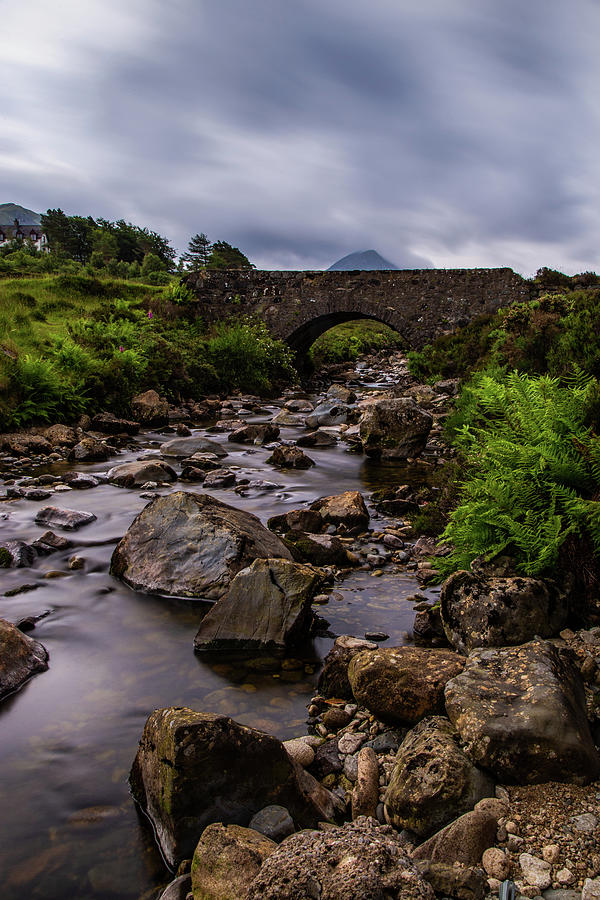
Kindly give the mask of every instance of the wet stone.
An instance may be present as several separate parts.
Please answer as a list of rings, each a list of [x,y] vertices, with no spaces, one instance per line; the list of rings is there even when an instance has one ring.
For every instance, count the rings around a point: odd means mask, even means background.
[[[96,520],[97,517],[92,513],[57,507],[45,507],[36,514],[35,521],[37,524],[58,527],[68,530],[75,530]]]

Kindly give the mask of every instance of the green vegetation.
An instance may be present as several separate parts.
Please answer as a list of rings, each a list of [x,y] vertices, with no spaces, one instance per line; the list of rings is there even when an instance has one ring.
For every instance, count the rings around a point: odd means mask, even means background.
[[[190,291],[166,272],[167,286],[148,284],[149,276],[129,279],[114,278],[73,261],[63,261],[59,268],[55,254],[40,255],[19,249],[2,257],[7,267],[0,281],[0,429],[61,420],[71,422],[84,412],[92,414],[104,408],[127,416],[132,395],[152,387],[172,400],[237,389],[266,392],[295,377],[289,347],[271,337],[263,323],[241,322],[223,324],[211,333],[198,316]],[[42,269],[34,275],[29,263],[42,264],[48,258],[58,270],[53,275]]]
[[[193,236],[189,242],[187,252],[182,255],[181,264],[187,271],[197,271],[201,269],[238,268],[254,268],[254,266],[242,252],[237,248],[224,241],[219,241],[212,243],[204,233],[200,233]]]
[[[316,369],[324,364],[350,362],[354,361],[361,355],[384,349],[393,349],[401,345],[401,338],[397,333],[384,324],[371,320],[364,319],[346,322],[332,328],[317,339],[311,348],[309,355]]]

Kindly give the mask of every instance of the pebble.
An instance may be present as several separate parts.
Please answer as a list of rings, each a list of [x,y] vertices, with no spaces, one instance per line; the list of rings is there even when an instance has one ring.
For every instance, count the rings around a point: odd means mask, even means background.
[[[593,814],[587,813],[586,813],[572,817],[572,821],[576,829],[581,832],[590,833],[594,831],[598,824],[598,819]]]
[[[498,848],[493,847],[488,849],[483,853],[482,860],[483,866],[488,876],[498,879],[502,881],[509,877],[511,868],[510,861],[504,851]]]
[[[560,856],[560,847],[556,844],[545,845],[542,849],[542,853],[543,859],[549,863],[554,864],[557,862]]]
[[[600,900],[600,878],[587,878],[584,883],[582,894],[582,900]]]
[[[338,749],[340,753],[348,755],[353,755],[360,749],[367,739],[367,735],[363,733],[354,733],[348,732],[340,737],[338,744]]]

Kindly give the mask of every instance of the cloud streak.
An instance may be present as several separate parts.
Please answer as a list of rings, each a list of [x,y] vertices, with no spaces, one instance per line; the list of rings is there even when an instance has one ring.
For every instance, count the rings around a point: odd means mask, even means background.
[[[276,0],[174,0],[170,1],[62,0],[51,6],[31,0],[25,5],[0,3],[5,38],[0,66],[0,202],[14,201],[38,210],[57,205],[72,213],[128,218],[166,234],[180,250],[197,230],[238,245],[261,267],[323,268],[352,250],[372,247],[400,265],[477,266],[509,265],[528,274],[543,264],[574,272],[598,267],[600,166],[596,152],[600,128],[595,96],[600,66],[594,42],[600,23],[600,8],[589,0],[533,0],[498,4],[492,0],[426,0],[417,7],[404,1],[300,0],[292,5]]]

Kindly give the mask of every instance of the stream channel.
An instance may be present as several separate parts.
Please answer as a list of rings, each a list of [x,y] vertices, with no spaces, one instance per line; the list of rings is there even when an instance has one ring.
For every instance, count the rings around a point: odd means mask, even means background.
[[[207,603],[171,600],[135,592],[109,574],[110,557],[117,542],[147,501],[139,492],[104,484],[91,490],[57,493],[41,504],[26,499],[0,504],[0,539],[33,540],[46,530],[33,522],[41,506],[53,505],[93,512],[98,520],[74,533],[62,532],[74,542],[69,550],[37,559],[32,568],[1,570],[0,615],[12,622],[48,611],[31,633],[50,653],[50,667],[0,704],[0,880],[2,900],[105,900],[151,900],[171,878],[156,847],[148,821],[138,811],[129,793],[127,778],[147,716],[153,709],[170,705],[224,713],[241,722],[285,739],[306,733],[307,702],[315,692],[319,670],[336,634],[362,635],[369,630],[385,630],[390,646],[406,643],[414,619],[413,604],[406,599],[419,588],[414,574],[389,567],[377,578],[368,571],[356,570],[333,587],[340,597],[315,610],[329,622],[329,631],[279,663],[258,656],[235,661],[223,656],[197,656],[192,642]],[[242,498],[231,489],[208,491],[223,501],[256,514],[264,524],[270,516],[305,505],[321,496],[359,489],[367,499],[374,488],[406,482],[408,469],[400,465],[379,465],[347,450],[346,443],[308,453],[317,464],[307,471],[278,471],[265,463],[269,450],[227,443],[227,435],[194,431],[226,444],[228,468],[238,466],[242,475],[277,483],[277,490],[252,489]],[[36,472],[60,473],[71,467],[83,472],[106,472],[111,466],[158,452],[156,444],[174,436],[148,432],[139,436],[139,450],[122,452],[105,464],[56,464]],[[83,570],[69,572],[68,559],[75,554],[85,559]],[[177,483],[159,492],[182,489],[203,492],[202,486]],[[26,583],[38,589],[7,597],[4,593]],[[283,428],[282,440],[297,438],[302,429]],[[68,577],[44,578],[50,570],[66,572]],[[382,529],[386,519],[373,518],[370,528]]]

